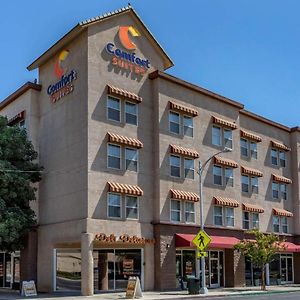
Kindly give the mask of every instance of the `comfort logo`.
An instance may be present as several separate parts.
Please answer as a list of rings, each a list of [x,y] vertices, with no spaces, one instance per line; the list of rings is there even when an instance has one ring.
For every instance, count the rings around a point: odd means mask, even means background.
[[[126,49],[131,50],[135,50],[136,48],[136,46],[129,36],[129,32],[131,36],[136,37],[140,36],[140,34],[138,30],[132,26],[120,26],[119,29],[119,38],[122,44]]]
[[[65,61],[69,54],[69,50],[63,50],[59,55],[55,64],[54,68],[55,74],[59,80],[62,76],[63,76],[66,70],[63,67],[63,62]]]

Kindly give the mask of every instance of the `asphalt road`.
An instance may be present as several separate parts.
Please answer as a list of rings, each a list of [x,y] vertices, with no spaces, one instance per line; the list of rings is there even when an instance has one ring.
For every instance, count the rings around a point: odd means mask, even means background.
[[[271,300],[269,299],[276,300],[300,300],[300,292],[291,292],[289,293],[272,293],[268,294],[258,295],[252,294],[254,295],[249,295],[240,296],[238,295],[234,296],[214,297],[200,298],[198,299],[217,300],[224,299],[224,300],[228,299],[239,300],[239,299],[244,300]]]

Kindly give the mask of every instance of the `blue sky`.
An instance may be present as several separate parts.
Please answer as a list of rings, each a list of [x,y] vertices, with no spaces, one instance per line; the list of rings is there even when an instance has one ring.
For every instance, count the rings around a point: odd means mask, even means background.
[[[166,72],[245,104],[246,109],[291,127],[300,125],[300,20],[299,16],[300,0],[191,0],[187,1],[171,0],[130,0],[132,5],[174,62],[175,66]],[[127,5],[128,1],[114,0],[29,0],[23,1],[15,0],[1,2],[0,23],[2,37],[0,51],[1,80],[0,101],[28,80],[34,80],[36,73],[27,71],[26,67],[66,32],[80,21]]]

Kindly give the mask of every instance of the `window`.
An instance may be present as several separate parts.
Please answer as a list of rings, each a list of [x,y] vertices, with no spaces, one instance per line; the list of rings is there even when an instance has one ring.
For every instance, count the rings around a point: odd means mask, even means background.
[[[137,104],[129,102],[125,102],[125,122],[129,124],[136,125],[137,125]]]
[[[181,202],[177,200],[171,200],[171,221],[174,222],[180,222],[181,220]]]
[[[242,192],[247,193],[249,193],[249,176],[245,175],[242,175]]]
[[[213,181],[215,185],[222,185],[222,167],[218,166],[215,165],[213,168],[213,179],[214,177]]]
[[[107,100],[107,118],[114,121],[120,122],[120,100],[113,98],[109,96]]]
[[[224,147],[231,149],[233,148],[232,134],[232,130],[227,129],[223,129],[224,135]]]
[[[221,128],[216,126],[213,126],[212,129],[212,144],[214,145],[221,146],[222,144],[221,140],[222,138]]]
[[[233,168],[225,168],[225,179],[226,185],[231,186],[233,186]]]
[[[218,226],[222,226],[223,224],[223,210],[221,206],[214,206],[214,225]]]
[[[279,184],[275,182],[272,182],[272,197],[276,199],[280,198],[279,197]]]
[[[281,217],[282,232],[284,233],[288,233],[288,222],[287,217]]]
[[[234,208],[230,207],[225,207],[225,226],[229,226],[232,227],[234,226]]]
[[[192,117],[184,116],[183,117],[183,131],[185,136],[188,136],[193,137],[193,119]]]
[[[126,169],[129,170],[137,172],[138,168],[138,151],[135,149],[129,148],[125,148],[125,153]]]
[[[125,197],[126,201],[126,218],[131,219],[138,219],[138,198],[133,196],[127,196]]]
[[[243,229],[249,230],[250,228],[250,213],[245,211],[243,211]]]
[[[108,193],[108,217],[115,218],[121,218],[121,195],[117,194]]]
[[[282,167],[286,167],[286,153],[282,151],[279,151],[279,156],[280,166]]]
[[[188,223],[195,223],[195,207],[194,202],[186,201],[185,202],[185,222]]]
[[[246,139],[242,139],[241,137],[240,142],[241,155],[247,157],[248,157],[248,140]]]
[[[287,185],[285,184],[281,184],[280,187],[281,195],[282,199],[287,200]]]
[[[278,151],[275,149],[271,149],[271,164],[277,166],[278,164]]]
[[[278,216],[273,216],[273,231],[276,232],[280,232],[280,217]]]
[[[180,115],[178,113],[170,112],[169,113],[169,126],[170,132],[177,134],[180,134]]]
[[[257,213],[252,213],[252,228],[254,228],[258,229],[259,227],[259,214]]]
[[[170,172],[171,176],[175,177],[179,177],[181,176],[180,165],[180,157],[172,155],[170,157]]]
[[[194,178],[194,161],[195,160],[191,159],[184,158],[184,166],[185,178],[195,179]]]
[[[251,178],[251,185],[252,193],[258,194],[258,178],[259,177],[253,176]]]
[[[121,150],[120,146],[109,144],[108,145],[108,159],[107,164],[108,162],[108,168],[119,169],[121,169]]]
[[[26,129],[26,125],[25,120],[23,120],[19,122],[19,127],[22,129]]]
[[[251,158],[257,159],[258,158],[257,143],[255,142],[250,142],[250,152]]]

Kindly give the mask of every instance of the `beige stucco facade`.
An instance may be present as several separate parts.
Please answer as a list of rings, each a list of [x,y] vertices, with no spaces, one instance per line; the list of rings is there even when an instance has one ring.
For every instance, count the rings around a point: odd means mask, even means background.
[[[243,105],[166,74],[163,70],[172,63],[132,9],[128,8],[76,27],[66,36],[34,62],[30,68],[39,67],[39,83],[32,86],[26,86],[0,103],[0,114],[12,118],[22,111],[26,111],[25,118],[27,133],[39,154],[39,162],[44,168],[43,178],[39,184],[37,201],[33,205],[38,220],[37,239],[37,286],[40,291],[52,291],[57,288],[56,259],[57,251],[69,249],[81,251],[81,290],[84,295],[92,295],[94,288],[93,251],[101,249],[142,249],[142,285],[145,290],[177,288],[175,271],[176,247],[174,233],[193,234],[198,231],[200,219],[198,200],[194,205],[195,219],[193,223],[174,222],[170,219],[171,209],[170,189],[199,194],[198,176],[195,170],[194,179],[170,177],[170,144],[198,151],[199,155],[194,161],[194,169],[198,168],[199,161],[203,162],[225,147],[212,145],[213,116],[232,122],[236,127],[232,132],[233,147],[231,152],[220,154],[222,158],[233,160],[239,166],[233,169],[233,186],[219,186],[214,184],[212,159],[203,173],[205,226],[215,235],[243,237],[243,203],[250,203],[263,208],[264,213],[260,214],[259,229],[264,232],[273,232],[273,208],[283,209],[295,215],[288,218],[288,233],[284,234],[289,241],[297,244],[300,227],[299,217],[300,211],[299,185],[300,133],[299,127],[292,129],[245,111]],[[134,40],[136,44],[135,57],[147,58],[151,63],[145,75],[141,76],[112,64],[112,56],[105,50],[108,43],[113,43],[116,48],[124,49],[117,34],[120,25],[132,26],[140,32],[140,36]],[[116,219],[108,218],[108,182],[138,186],[144,193],[138,200],[138,220],[125,219],[125,205],[123,201],[121,206],[122,218]],[[108,153],[108,132],[141,141],[144,146],[138,150],[138,172],[124,169],[124,156],[125,146],[121,144],[121,169],[115,170],[107,167]],[[59,54],[62,49],[67,49],[69,54],[64,64],[65,75],[75,69],[78,78],[72,82],[74,90],[53,104],[47,92],[48,86],[58,81],[53,71]],[[170,101],[197,111],[198,115],[193,117],[193,137],[171,133],[169,127]],[[214,197],[224,197],[236,200],[240,205],[234,209],[234,226],[216,226],[214,219]],[[260,171],[264,174],[259,179],[259,194],[241,192],[241,167],[249,167]],[[240,153],[240,139],[241,129],[259,136],[262,141],[257,143],[257,159],[244,158]],[[108,85],[124,90],[123,94],[114,97],[120,100],[121,122],[108,120],[107,113]],[[150,239],[155,238],[155,243],[98,243],[94,237],[101,233],[118,236],[125,234]],[[292,184],[287,184],[288,194],[287,200],[272,198],[272,174],[283,176],[292,180]],[[274,167],[271,163],[271,153],[273,139],[292,150],[286,152],[286,167]],[[143,98],[137,105],[137,126],[125,122],[125,101],[132,102],[128,92]],[[237,268],[236,259],[241,259],[231,250],[226,249],[224,261],[237,270],[236,276],[244,276],[243,267]],[[232,278],[224,283],[242,285]],[[190,114],[180,110],[173,110],[182,116]],[[172,278],[164,281],[163,271]]]

